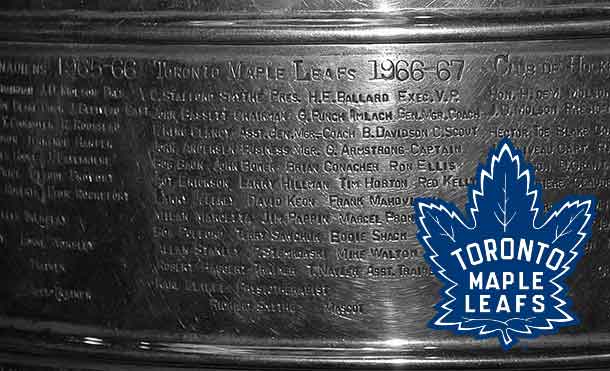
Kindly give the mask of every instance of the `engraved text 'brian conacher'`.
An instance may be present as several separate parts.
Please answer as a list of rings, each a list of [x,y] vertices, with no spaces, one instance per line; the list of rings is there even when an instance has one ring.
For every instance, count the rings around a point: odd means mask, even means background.
[[[438,288],[417,241],[412,204],[415,197],[440,196],[463,206],[465,191],[488,148],[509,135],[533,165],[549,203],[568,193],[598,194],[598,219],[581,268],[599,279],[607,276],[608,256],[599,249],[608,242],[600,236],[610,228],[608,200],[603,197],[610,186],[610,87],[610,53],[585,54],[565,48],[563,54],[500,52],[492,49],[466,53],[448,48],[446,56],[419,51],[417,46],[403,46],[362,55],[313,54],[315,48],[303,47],[302,57],[258,55],[256,50],[232,55],[231,48],[202,48],[192,54],[179,49],[164,56],[140,50],[131,55],[123,50],[44,51],[40,56],[0,55],[0,247],[3,257],[0,268],[0,309],[3,315],[61,320],[120,328],[176,330],[218,333],[228,326],[239,334],[267,333],[306,336],[318,331],[382,336],[383,323],[419,323],[424,335]],[[585,296],[575,291],[576,308]],[[589,305],[590,312],[609,310]]]

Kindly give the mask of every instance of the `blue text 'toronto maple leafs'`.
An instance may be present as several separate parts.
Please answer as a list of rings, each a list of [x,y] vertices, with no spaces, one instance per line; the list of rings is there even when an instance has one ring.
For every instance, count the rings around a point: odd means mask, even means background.
[[[417,198],[414,204],[419,241],[426,251],[426,257],[434,273],[443,283],[440,302],[436,305],[437,313],[428,325],[435,329],[449,329],[458,334],[469,334],[478,338],[497,337],[505,350],[516,344],[519,338],[531,338],[555,332],[561,327],[577,324],[577,318],[570,310],[565,279],[572,270],[591,234],[596,200],[591,196],[570,196],[555,205],[545,214],[541,197],[541,186],[535,182],[533,168],[525,160],[522,152],[515,148],[510,140],[506,139],[490,151],[486,165],[478,167],[475,184],[469,187],[468,201],[464,215],[454,204],[435,198]]]

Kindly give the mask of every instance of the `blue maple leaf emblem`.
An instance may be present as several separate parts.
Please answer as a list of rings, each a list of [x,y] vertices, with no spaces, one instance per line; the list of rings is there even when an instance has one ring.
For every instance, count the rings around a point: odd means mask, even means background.
[[[533,168],[507,138],[490,151],[486,164],[478,167],[475,184],[469,187],[465,215],[453,204],[437,198],[417,198],[414,204],[419,240],[426,252],[425,256],[435,274],[443,284],[440,302],[436,305],[437,313],[428,325],[435,329],[448,329],[458,334],[469,334],[478,338],[498,337],[500,343],[506,350],[515,345],[520,338],[531,338],[556,332],[559,328],[576,324],[578,320],[570,311],[571,303],[567,296],[565,280],[583,253],[583,247],[591,236],[596,200],[591,196],[570,196],[557,203],[546,214],[541,196],[542,187],[535,182]]]

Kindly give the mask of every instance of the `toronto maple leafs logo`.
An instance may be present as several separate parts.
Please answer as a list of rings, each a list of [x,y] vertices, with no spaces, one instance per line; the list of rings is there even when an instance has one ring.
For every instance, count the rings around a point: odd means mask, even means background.
[[[428,326],[437,329],[449,329],[458,334],[470,334],[478,338],[497,337],[504,348],[509,350],[521,338],[531,338],[555,332],[561,327],[577,324],[578,319],[570,310],[571,303],[567,296],[566,277],[573,269],[591,235],[596,199],[591,196],[571,196],[554,205],[546,214],[541,196],[541,186],[535,182],[533,168],[525,160],[522,152],[515,148],[510,140],[506,139],[490,152],[486,164],[478,167],[475,184],[469,187],[465,215],[453,204],[437,198],[417,198],[414,204],[419,241],[426,251],[426,257],[433,271],[443,284],[440,302],[436,305],[437,313]]]

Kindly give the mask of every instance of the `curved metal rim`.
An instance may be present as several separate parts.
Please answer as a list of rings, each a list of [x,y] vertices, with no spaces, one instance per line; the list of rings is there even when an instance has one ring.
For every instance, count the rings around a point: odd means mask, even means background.
[[[528,10],[520,12],[513,10],[468,12],[464,10],[418,11],[399,12],[390,14],[368,13],[350,13],[340,14],[329,12],[305,13],[287,18],[279,15],[226,14],[216,15],[182,12],[121,12],[117,13],[62,11],[31,12],[11,11],[0,12],[0,40],[30,42],[76,42],[109,43],[123,42],[169,44],[201,43],[212,44],[317,44],[352,43],[439,42],[530,40],[604,37],[610,34],[610,8],[601,7],[588,9],[577,8]]]
[[[497,367],[520,369],[594,368],[610,366],[610,337],[602,335],[576,335],[567,342],[565,337],[541,344],[527,343],[513,351],[507,352],[488,346],[484,343],[465,340],[434,346],[422,342],[418,343],[399,344],[392,346],[384,342],[364,344],[342,344],[313,346],[291,345],[265,345],[167,341],[159,340],[145,340],[116,336],[98,337],[67,333],[61,334],[44,331],[27,331],[5,328],[0,331],[0,348],[4,354],[0,354],[0,358],[27,356],[37,360],[61,359],[73,362],[85,361],[97,364],[120,364],[136,366],[153,365],[160,367],[179,366],[189,368],[279,368],[284,369],[319,368],[382,369],[393,368],[423,370],[455,369],[459,368],[486,369]]]

